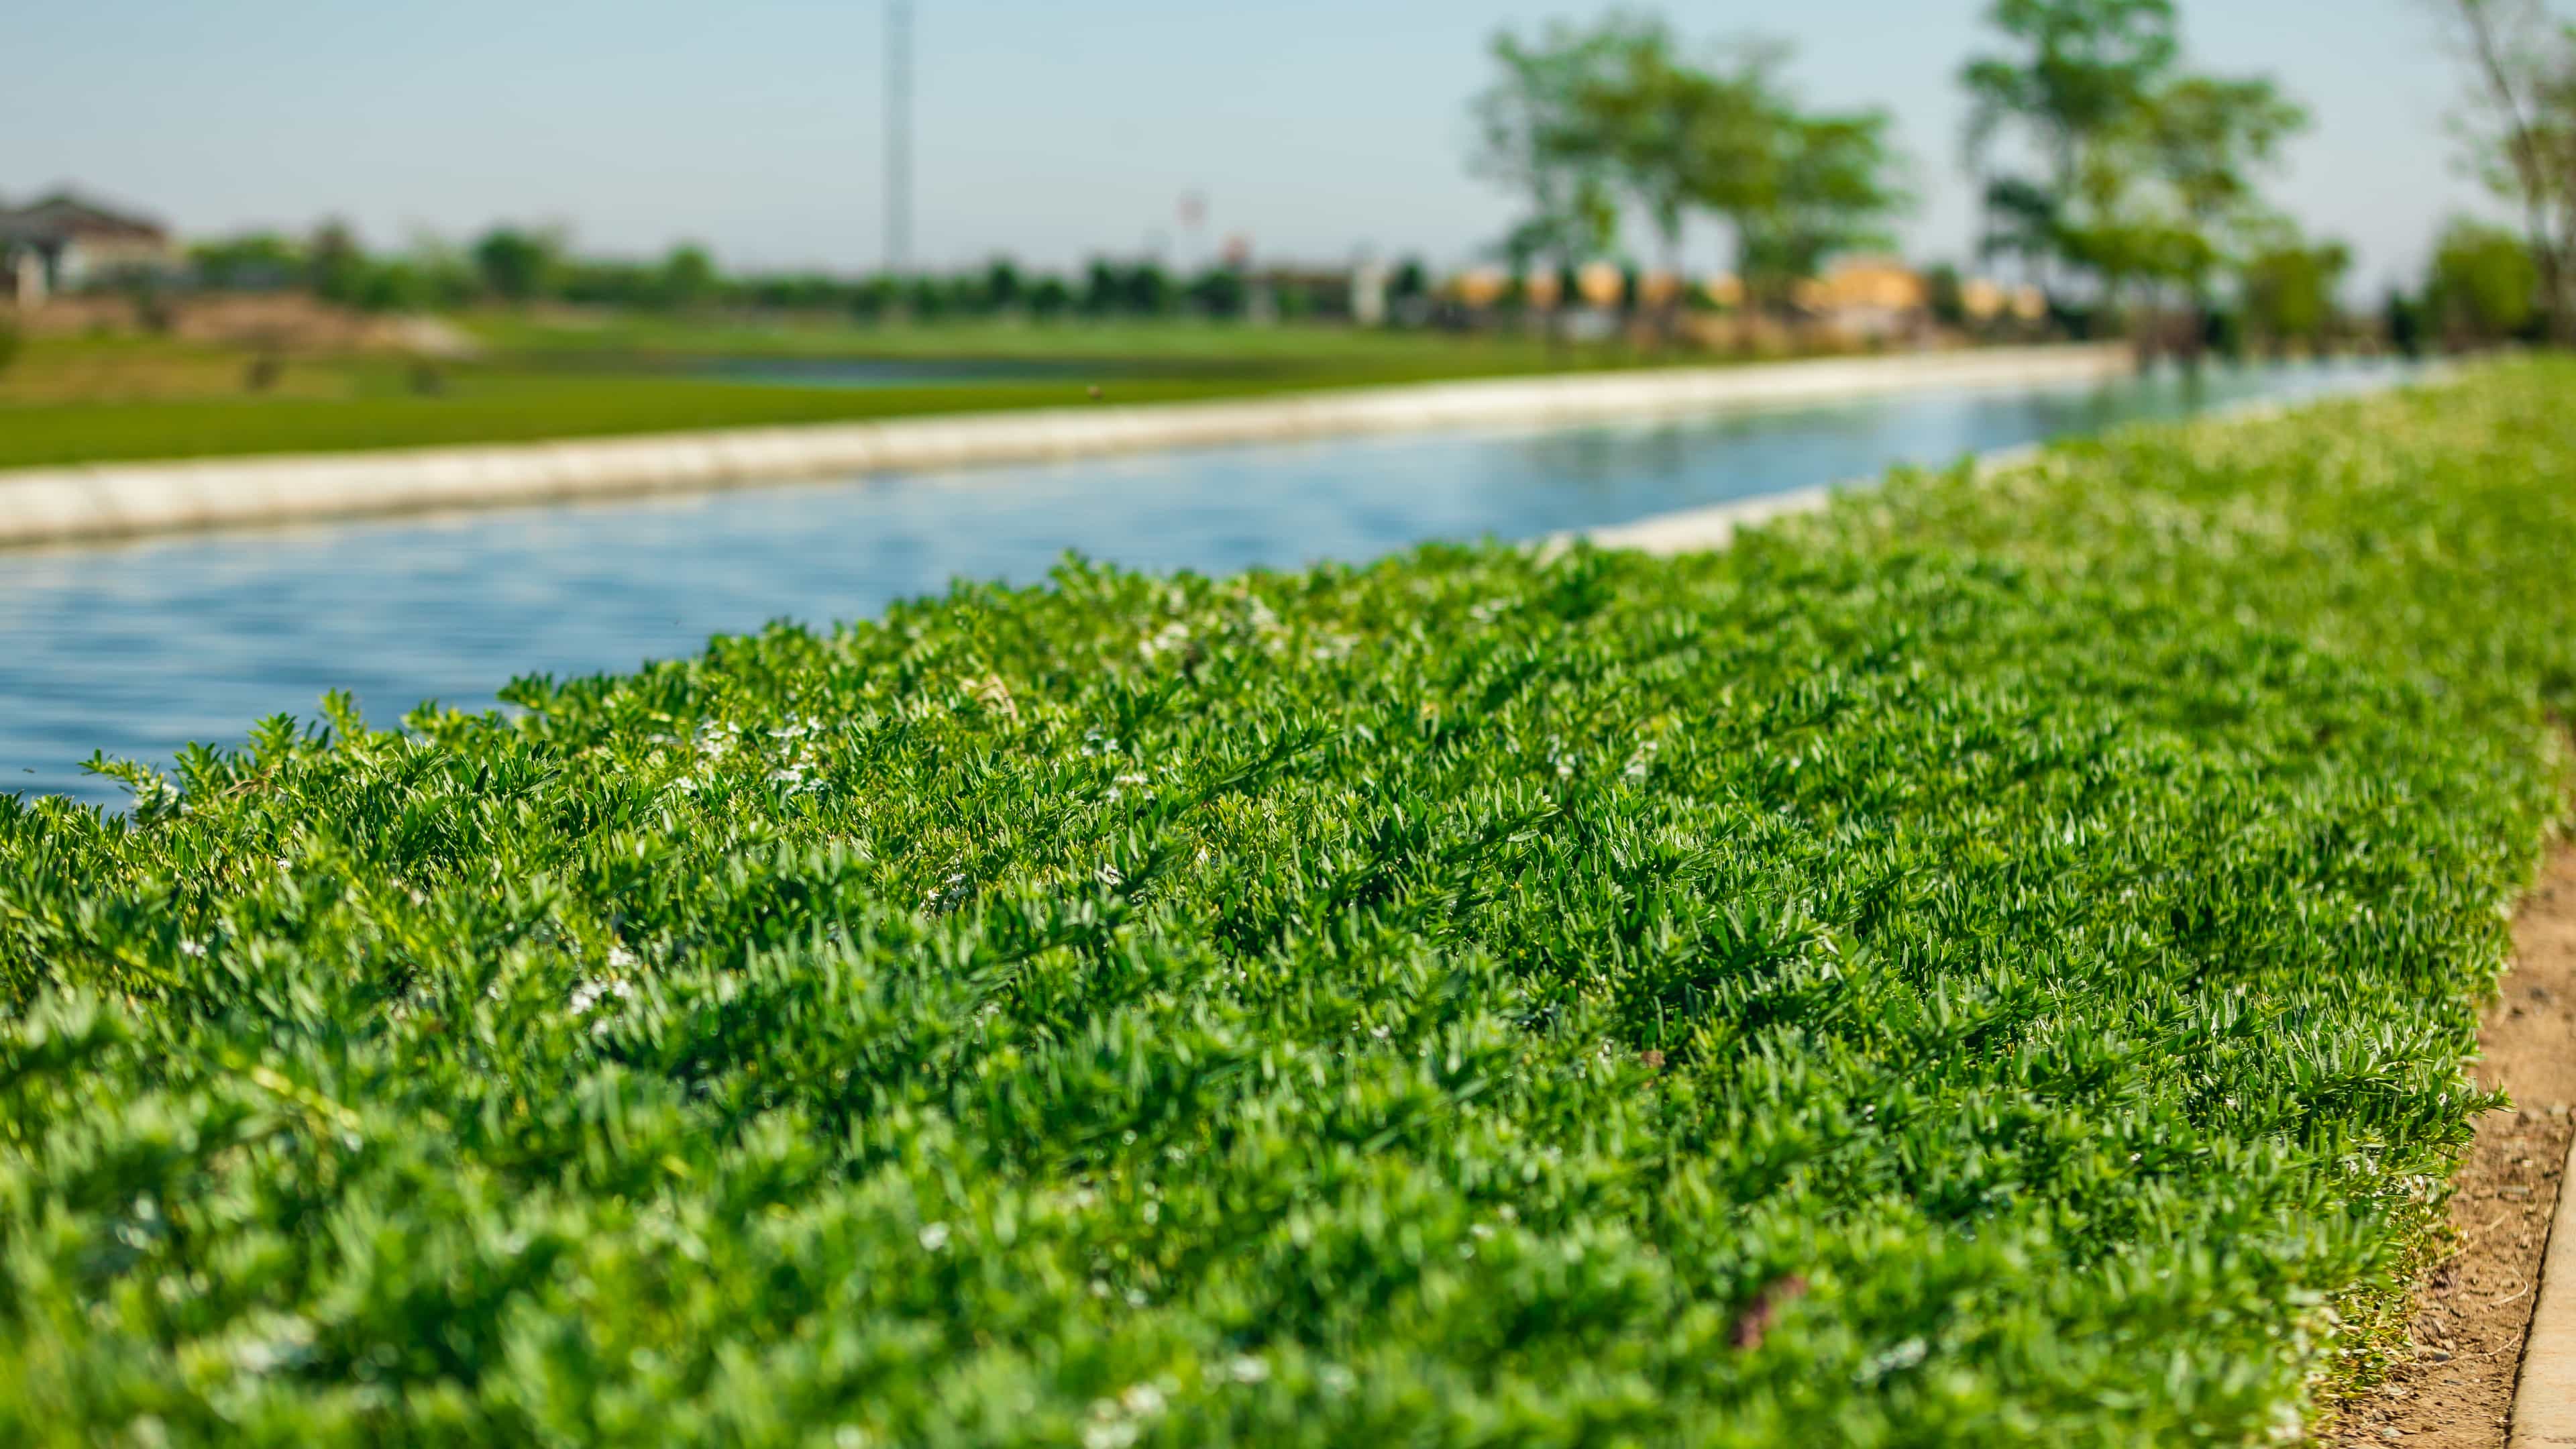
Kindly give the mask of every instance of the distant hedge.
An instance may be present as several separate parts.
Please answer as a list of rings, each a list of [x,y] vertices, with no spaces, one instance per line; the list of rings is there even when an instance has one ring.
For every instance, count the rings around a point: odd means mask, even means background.
[[[0,1442],[816,1445],[2237,1444],[2296,1427],[2319,1380],[2379,1332],[2479,1107],[2460,1066],[2565,775],[2552,717],[2576,705],[2576,366],[2550,363],[2267,421],[2127,433],[1992,480],[1925,474],[1714,556],[1666,562],[1579,549],[1435,548],[1367,568],[1156,579],[1070,562],[1045,589],[966,588],[824,636],[782,624],[628,676],[512,685],[517,718],[417,714],[401,732],[270,720],[238,752],[195,752],[113,818],[45,798],[0,804]]]

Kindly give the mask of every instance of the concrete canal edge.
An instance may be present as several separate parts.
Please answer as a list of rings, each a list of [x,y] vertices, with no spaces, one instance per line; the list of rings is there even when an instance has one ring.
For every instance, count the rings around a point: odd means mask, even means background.
[[[713,489],[806,478],[1071,459],[1156,449],[1288,441],[1469,426],[1548,426],[1729,409],[1821,403],[1911,391],[2078,382],[2117,376],[2132,366],[2126,349],[2112,345],[1987,349],[1711,368],[1661,369],[1406,385],[1226,401],[1089,407],[503,445],[95,465],[0,471],[0,546],[46,544],[261,523]]]
[[[1838,493],[1875,486],[1876,478],[1754,496],[1740,500],[1655,515],[1628,523],[1579,531],[1582,538],[1598,547],[1634,550],[1660,556],[1727,548],[1737,532],[1784,517],[1822,511]],[[2029,461],[2041,453],[2039,445],[2022,445],[1978,455],[1973,463],[1981,476]]]
[[[2564,1174],[2543,1255],[2537,1299],[2526,1336],[2511,1416],[2509,1449],[2536,1449],[2576,1445],[2576,1192],[2569,1192]],[[2576,1145],[2572,1145],[2568,1168],[2576,1172]]]

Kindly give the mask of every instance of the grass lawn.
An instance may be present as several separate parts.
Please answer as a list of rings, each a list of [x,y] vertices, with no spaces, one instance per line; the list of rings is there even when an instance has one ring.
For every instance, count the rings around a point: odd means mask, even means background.
[[[2462,1072],[2506,945],[2505,915],[2565,812],[2576,683],[2576,364],[2549,361],[2258,421],[2204,422],[2061,446],[1996,478],[1918,473],[1703,557],[1437,546],[1362,568],[1150,578],[1069,561],[1045,588],[961,587],[828,633],[779,624],[628,675],[514,683],[518,715],[274,721],[164,780],[130,766],[131,814],[0,799],[0,1442],[834,1445],[2234,1445],[2280,1441],[2401,1335],[2405,1292],[2481,1097]]]
[[[942,327],[742,326],[641,318],[503,317],[474,318],[468,331],[489,349],[478,361],[438,364],[436,394],[420,393],[410,364],[389,355],[291,357],[264,389],[249,387],[255,354],[243,349],[138,338],[34,338],[0,379],[0,468],[133,459],[462,444],[1086,404],[1095,383],[1109,402],[1151,402],[1654,362],[1620,347],[1554,351],[1532,340],[1192,324],[963,324]],[[709,370],[762,358],[800,366],[836,360],[1040,362],[1097,372],[864,386],[730,379]]]

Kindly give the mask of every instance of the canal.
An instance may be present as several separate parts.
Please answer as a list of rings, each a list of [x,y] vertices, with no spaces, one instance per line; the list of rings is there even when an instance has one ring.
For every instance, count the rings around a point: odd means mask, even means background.
[[[1129,456],[1063,464],[791,484],[702,495],[288,527],[0,554],[0,792],[45,792],[116,805],[125,789],[80,767],[92,752],[165,764],[185,742],[237,743],[255,718],[284,711],[311,718],[324,690],[350,689],[373,722],[389,723],[423,700],[479,710],[516,674],[585,675],[696,651],[712,633],[745,631],[782,616],[820,625],[865,616],[961,577],[1032,582],[1069,549],[1140,569],[1208,571],[1373,558],[1432,539],[1520,539],[1873,475],[1896,463],[1945,463],[1969,454],[2212,408],[2378,387],[2403,376],[2392,364],[2356,362],[2142,377],[2109,384],[1916,394],[1841,405],[1550,431],[1484,431]]]

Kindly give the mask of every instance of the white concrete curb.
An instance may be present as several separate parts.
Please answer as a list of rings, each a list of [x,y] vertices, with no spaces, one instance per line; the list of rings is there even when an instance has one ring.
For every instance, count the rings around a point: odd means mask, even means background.
[[[2114,346],[1999,349],[1805,361],[1770,365],[1561,375],[1334,391],[1236,401],[1080,407],[962,416],[505,445],[0,471],[0,547],[280,521],[705,489],[794,478],[1066,459],[1149,449],[1265,442],[1494,424],[1547,426],[1718,409],[1793,405],[1918,390],[2073,382],[2118,375],[2132,366],[2126,349]]]
[[[1742,500],[1661,514],[1628,523],[1581,531],[1581,536],[1597,546],[1664,555],[1728,548],[1737,532],[1783,517],[1822,511],[1840,492],[1876,487],[1880,479],[1872,477],[1842,483],[1754,496]],[[2042,445],[2026,444],[1981,453],[1972,461],[1980,478],[2039,457]]]
[[[2525,1338],[2510,1420],[2509,1449],[2532,1449],[2576,1445],[2576,1191],[2570,1191],[2570,1178],[2562,1174],[2559,1193],[2540,1268],[2538,1294]],[[2576,1148],[2572,1146],[2567,1171],[2576,1173]]]

